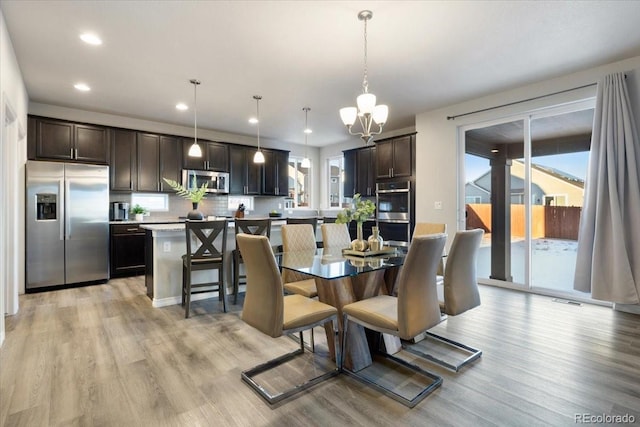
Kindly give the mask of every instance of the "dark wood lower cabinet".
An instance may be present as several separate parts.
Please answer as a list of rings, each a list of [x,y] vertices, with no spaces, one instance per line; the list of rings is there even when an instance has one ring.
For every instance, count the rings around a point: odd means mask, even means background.
[[[141,229],[137,224],[118,224],[116,225],[111,225],[111,264],[110,277],[123,277],[145,274],[145,230]]]

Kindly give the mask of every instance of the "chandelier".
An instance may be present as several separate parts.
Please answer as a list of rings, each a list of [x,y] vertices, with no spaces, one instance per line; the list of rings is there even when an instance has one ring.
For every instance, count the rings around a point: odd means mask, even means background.
[[[253,158],[253,162],[258,164],[265,163],[265,158],[260,148],[260,119],[259,106],[259,102],[263,97],[255,94],[253,97],[256,101],[256,114],[257,136],[257,150]]]
[[[368,91],[367,45],[367,21],[372,18],[372,12],[368,10],[364,10],[358,13],[358,19],[364,21],[364,74],[362,86],[364,92],[357,97],[357,107],[347,107],[340,109],[340,115],[343,122],[350,134],[360,136],[367,146],[371,142],[374,136],[381,133],[388,116],[388,105],[376,105],[376,96]],[[352,127],[358,117],[362,130],[361,132],[353,132]],[[371,130],[373,122],[377,123],[378,129],[374,131]]]
[[[188,156],[193,157],[202,157],[202,151],[200,147],[197,142],[197,87],[201,82],[196,79],[191,79],[190,83],[194,85],[194,142],[190,148],[189,147]]]
[[[312,133],[312,130],[308,126],[308,113],[311,109],[308,107],[304,107],[303,110],[305,113],[305,126],[304,131],[305,151],[305,155],[301,163],[301,168],[310,168],[311,164],[310,160],[308,156],[308,134]]]

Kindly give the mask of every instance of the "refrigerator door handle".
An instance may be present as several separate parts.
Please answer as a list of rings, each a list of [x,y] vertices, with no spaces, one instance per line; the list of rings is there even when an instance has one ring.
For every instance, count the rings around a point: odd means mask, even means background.
[[[59,196],[58,205],[58,210],[59,210],[58,214],[59,230],[60,240],[65,240],[66,236],[65,235],[65,210],[66,212],[65,205],[66,201],[64,189],[64,179],[59,179],[58,183],[59,187],[58,198]]]
[[[64,203],[65,210],[64,219],[64,224],[65,222],[64,228],[65,240],[70,240],[71,236],[71,224],[69,212],[69,208],[68,204],[69,202],[70,188],[70,184],[68,178],[65,182]]]

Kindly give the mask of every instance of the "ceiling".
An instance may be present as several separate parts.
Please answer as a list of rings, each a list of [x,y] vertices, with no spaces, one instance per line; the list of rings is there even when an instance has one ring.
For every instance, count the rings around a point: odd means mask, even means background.
[[[309,125],[315,131],[309,138],[309,145],[323,146],[351,139],[337,114],[340,107],[355,105],[355,98],[361,91],[363,64],[363,23],[356,18],[360,10],[370,8],[374,15],[368,26],[369,87],[381,103],[388,103],[390,111],[385,131],[414,126],[415,114],[618,60],[640,55],[640,2],[550,1],[370,1],[50,1],[2,0],[1,7],[31,101],[189,126],[193,125],[193,110],[179,112],[174,106],[179,102],[193,105],[193,88],[188,79],[197,78],[203,82],[198,88],[198,127],[252,136],[256,129],[248,123],[256,108],[252,95],[262,95],[260,133],[266,137],[291,143],[303,143],[304,114],[301,108],[310,106]],[[102,46],[88,46],[78,39],[80,32],[93,31],[104,40]],[[82,80],[93,88],[90,92],[77,92],[72,85]]]

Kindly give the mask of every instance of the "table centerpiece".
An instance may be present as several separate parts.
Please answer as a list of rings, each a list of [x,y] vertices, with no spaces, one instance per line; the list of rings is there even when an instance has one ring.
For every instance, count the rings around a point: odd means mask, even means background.
[[[361,195],[358,193],[354,195],[352,202],[352,207],[346,208],[337,215],[336,223],[350,223],[352,220],[356,222],[356,238],[351,243],[351,249],[356,251],[365,252],[368,248],[368,242],[363,237],[363,223],[373,215],[376,209],[375,204],[370,200],[366,199],[362,199]]]

